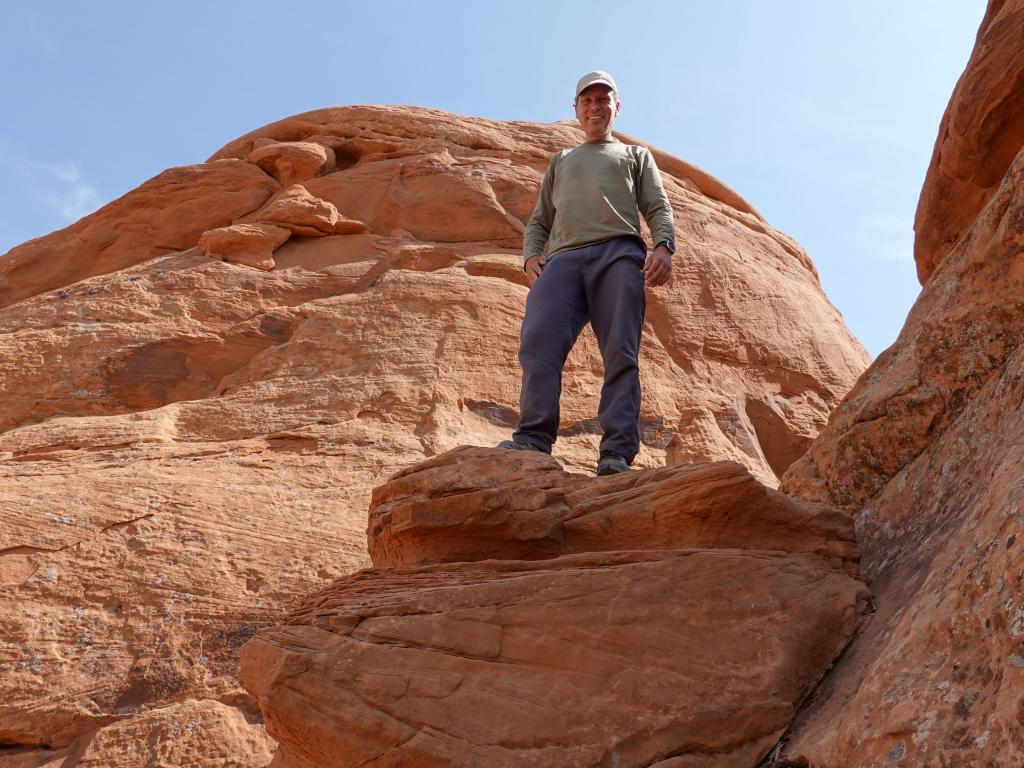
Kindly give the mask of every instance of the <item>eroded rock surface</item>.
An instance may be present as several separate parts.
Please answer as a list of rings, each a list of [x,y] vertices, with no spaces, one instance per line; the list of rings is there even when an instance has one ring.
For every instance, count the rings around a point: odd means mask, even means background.
[[[314,142],[279,142],[263,139],[255,143],[256,148],[247,157],[248,161],[257,165],[278,180],[281,185],[286,187],[316,176],[325,171],[333,170],[335,157],[333,149]]]
[[[1024,340],[1024,260],[1020,259],[1024,238],[1024,154],[1019,154],[1005,175],[1001,186],[970,229],[924,287],[894,345],[884,352],[858,381],[808,452],[789,467],[782,486],[788,492],[853,509],[865,504],[950,427],[985,384],[1006,362]]]
[[[237,224],[208,231],[199,238],[198,245],[203,252],[212,257],[265,270],[274,269],[273,251],[290,237],[291,232],[287,229],[268,224]]]
[[[306,113],[260,129],[228,145],[207,163],[168,171],[78,223],[0,257],[0,638],[0,743],[12,749],[69,750],[72,768],[96,732],[178,704],[210,702],[250,715],[237,675],[237,648],[256,630],[304,595],[367,563],[364,530],[369,491],[397,468],[462,444],[493,445],[515,425],[519,379],[516,352],[526,286],[520,263],[521,233],[551,152],[580,142],[581,133],[567,124],[503,123],[405,107],[347,107]],[[807,444],[868,361],[825,297],[806,253],[718,180],[676,158],[655,151],[675,208],[682,254],[671,286],[651,292],[642,353],[643,443],[637,466],[732,459],[769,485]],[[567,366],[558,457],[568,466],[591,471],[596,458],[600,357],[588,331]],[[208,256],[213,231],[272,223],[292,234],[280,246],[272,236],[249,267],[244,242],[226,237],[228,262]]]
[[[1000,187],[1005,173],[1012,163],[1024,141],[1024,58],[1020,55],[1024,37],[1024,7],[1014,0],[994,0],[989,2],[970,60],[954,91],[941,123],[915,218],[915,258],[922,285],[929,280],[936,269],[970,229],[982,210]]]
[[[925,768],[1016,768],[1024,763],[1024,558],[1018,539],[1024,532],[1024,170],[1023,98],[1024,1],[990,2],[974,53],[942,123],[934,162],[922,196],[917,235],[930,275],[897,342],[863,375],[805,457],[797,461],[784,477],[783,489],[804,498],[840,503],[857,511],[858,536],[864,551],[863,570],[871,582],[878,610],[826,681],[813,705],[803,714],[786,750],[790,765]],[[936,246],[954,242],[948,253]]]
[[[275,745],[260,725],[251,723],[237,708],[209,700],[186,702],[152,710],[135,717],[123,717],[97,730],[87,742],[75,749],[0,749],[0,768],[58,768],[70,764],[83,768],[182,768],[186,766],[201,766],[205,768],[265,768],[272,758]]]
[[[565,473],[547,456],[490,449],[458,449],[399,474],[376,492],[371,515],[371,548],[377,564],[394,564],[343,579],[306,601],[281,627],[263,631],[242,649],[243,679],[263,709],[269,733],[281,743],[275,766],[535,766],[752,766],[775,746],[800,702],[852,636],[868,593],[855,577],[858,554],[849,517],[837,510],[795,501],[762,486],[737,464],[667,468],[598,479]],[[408,567],[434,557],[462,561]],[[382,546],[404,535],[405,547]],[[421,531],[430,554],[415,545]]]
[[[742,466],[732,462],[681,466],[624,475],[602,483],[598,494],[590,477],[567,473],[546,457],[521,452],[495,457],[491,452],[461,452],[400,471],[373,492],[368,525],[369,552],[375,567],[422,565],[444,562],[550,558],[556,555],[653,548],[746,548],[818,555],[833,567],[857,576],[859,552],[852,538],[850,516],[832,507],[794,500],[757,482]]]
[[[871,576],[878,611],[832,673],[818,702],[809,711],[786,753],[807,761],[816,768],[839,765],[860,768],[878,765],[1015,768],[1024,762],[1024,554],[1020,540],[1024,540],[1024,348],[1020,347],[976,395],[951,427],[869,501],[857,517],[859,537],[865,552],[864,571]]]
[[[92,214],[62,230],[16,247],[0,258],[0,308],[25,299],[73,284],[88,277],[113,273],[157,257],[192,247],[204,231],[231,224],[237,218],[261,206],[280,186],[251,163],[228,160],[169,169]]]
[[[314,196],[300,184],[294,184],[273,197],[270,201],[258,210],[243,218],[243,221],[263,223],[290,230],[293,234],[316,237],[334,234],[354,234],[368,231],[367,227],[361,224],[354,228],[343,224],[341,232],[337,230],[338,223],[343,220],[335,206],[331,203]]]

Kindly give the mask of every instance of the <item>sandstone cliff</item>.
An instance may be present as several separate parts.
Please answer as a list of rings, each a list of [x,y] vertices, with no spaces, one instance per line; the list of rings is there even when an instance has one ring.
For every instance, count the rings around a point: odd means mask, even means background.
[[[971,57],[943,116],[915,219],[915,258],[922,285],[928,281],[936,269],[970,230],[984,208],[1000,188],[1005,173],[1016,157],[1024,140],[1024,58],[1020,54],[1021,9],[1013,0],[990,0]]]
[[[206,163],[167,171],[71,227],[14,249],[0,261],[0,681],[0,765],[265,765],[273,746],[237,676],[238,647],[297,600],[367,563],[364,532],[369,490],[398,468],[463,444],[491,445],[507,435],[514,421],[518,388],[517,337],[526,285],[519,265],[519,240],[549,154],[581,139],[570,125],[492,122],[410,107],[345,107],[308,113],[265,127],[228,145]],[[641,466],[731,460],[769,486],[802,453],[869,360],[823,295],[808,255],[724,185],[687,163],[655,150],[674,208],[682,256],[671,286],[652,293],[642,355],[644,402]],[[558,458],[569,468],[591,470],[595,455],[599,357],[588,334],[567,367]],[[788,709],[818,672],[805,670],[789,679]],[[777,731],[777,717],[756,733],[761,741]]]
[[[797,728],[787,751],[796,766],[1021,766],[1024,760],[1024,560],[1019,544],[1024,508],[1024,174],[1024,1],[992,0],[978,35],[976,47],[943,119],[917,216],[918,269],[926,283],[897,341],[863,375],[809,451],[785,475],[782,488],[795,496],[844,505],[855,511],[866,573],[879,608]]]

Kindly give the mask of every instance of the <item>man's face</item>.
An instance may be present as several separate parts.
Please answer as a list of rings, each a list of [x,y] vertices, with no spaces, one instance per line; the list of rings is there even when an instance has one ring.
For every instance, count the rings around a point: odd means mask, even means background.
[[[617,115],[621,105],[614,98],[610,87],[604,84],[594,84],[583,90],[576,99],[575,109],[577,118],[582,128],[589,138],[599,138],[606,135],[610,131],[613,120]]]

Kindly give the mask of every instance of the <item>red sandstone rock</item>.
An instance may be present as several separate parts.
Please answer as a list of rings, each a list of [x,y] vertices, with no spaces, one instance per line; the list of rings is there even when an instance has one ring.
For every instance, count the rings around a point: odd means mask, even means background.
[[[256,141],[257,148],[248,155],[247,160],[257,165],[275,178],[284,187],[315,177],[324,171],[333,170],[335,160],[333,149],[314,142],[277,142],[266,140]]]
[[[290,237],[291,232],[287,229],[268,224],[239,224],[208,231],[199,238],[198,245],[207,255],[220,258],[227,261],[266,270],[274,269],[273,251]]]
[[[242,221],[259,222],[287,228],[296,234],[315,237],[334,233],[334,227],[339,218],[338,210],[330,203],[313,196],[301,184],[294,184],[276,195],[263,207],[242,219]]]
[[[1024,341],[1024,260],[1020,259],[1024,238],[1024,152],[1016,158],[1000,186],[970,230],[925,285],[896,342],[862,376],[807,453],[789,468],[782,487],[786,492],[855,509],[865,504],[953,423],[973,397]]]
[[[949,428],[883,488],[858,515],[858,535],[865,552],[864,571],[870,577],[878,611],[830,675],[815,705],[807,711],[785,754],[808,761],[815,768],[892,765],[920,768],[937,766],[1018,768],[1024,761],[1024,511],[1024,346],[1020,346],[985,384]]]
[[[515,419],[519,381],[516,350],[526,288],[519,256],[521,230],[551,152],[580,141],[573,127],[489,121],[412,108],[349,107],[291,117],[232,143],[207,164],[168,172],[79,223],[0,257],[4,302],[0,315],[0,637],[0,743],[81,751],[96,729],[180,704],[215,701],[246,709],[237,674],[237,649],[256,627],[274,623],[281,608],[367,562],[364,530],[369,491],[398,467],[464,444],[492,445],[509,434]],[[823,295],[807,255],[724,185],[678,159],[657,152],[674,206],[684,252],[671,286],[651,292],[644,340],[641,468],[683,461],[734,460],[769,485],[820,427],[868,359]],[[209,258],[196,245],[202,233],[249,220],[280,187],[248,158],[261,140],[313,142],[334,152],[337,164],[302,183],[328,213],[311,221],[318,237],[294,236],[274,251],[275,270],[267,272]],[[567,365],[557,458],[569,467],[591,471],[596,457],[600,357],[588,330]],[[357,223],[337,236],[326,202]]]
[[[1024,143],[1024,58],[1020,55],[1024,42],[1024,5],[1016,0],[996,0],[990,3],[980,27],[973,53],[954,91],[941,123],[915,218],[915,258],[922,285],[928,281],[938,266],[955,248],[1000,186],[1004,175]]]
[[[61,768],[69,754],[69,749],[60,749],[56,750],[15,747],[9,747],[0,751],[0,768]]]
[[[360,566],[360,532],[345,518],[354,495],[335,480],[352,470],[369,483],[367,471],[349,467],[343,457],[302,437],[284,435],[231,443],[174,441],[175,414],[169,410],[137,421],[135,429],[116,434],[109,419],[100,418],[88,438],[79,431],[94,425],[88,418],[64,419],[78,424],[50,424],[50,435],[63,437],[64,447],[36,453],[5,453],[0,475],[0,561],[8,565],[0,574],[0,636],[5,644],[0,689],[0,743],[64,747],[114,719],[139,717],[149,709],[191,699],[244,703],[237,676],[237,650],[256,628],[276,620],[281,606],[325,580]],[[309,539],[313,529],[330,537],[318,544]]]
[[[830,565],[856,575],[859,557],[849,516],[826,505],[798,502],[757,482],[742,466],[732,462],[666,468],[642,473],[631,472],[601,480],[600,494],[595,493],[592,477],[565,474],[550,456],[529,452],[507,453],[498,449],[450,452],[397,474],[372,494],[368,531],[370,556],[376,567],[497,559],[539,559],[564,554],[652,548],[652,542],[665,549],[700,548],[748,548],[814,554],[826,558]]]
[[[336,767],[413,765],[478,766],[752,766],[776,744],[800,701],[850,638],[868,593],[843,567],[855,571],[851,521],[836,510],[796,503],[761,486],[737,466],[677,467],[599,480],[566,475],[549,457],[508,453],[498,449],[459,449],[395,477],[375,493],[392,511],[372,513],[379,528],[394,527],[402,503],[413,504],[436,552],[447,531],[465,559],[535,555],[541,561],[496,560],[371,570],[340,581],[309,599],[283,626],[262,632],[242,650],[243,678],[265,713],[269,732],[282,744],[275,765]],[[412,541],[386,552],[390,562],[422,561],[424,553]],[[466,547],[462,535],[486,531],[486,547]],[[791,551],[776,533],[787,522],[794,536]],[[549,544],[557,539],[579,554],[561,555]]]
[[[99,728],[80,752],[67,749],[47,749],[25,750],[5,756],[0,749],[0,768],[56,768],[71,763],[80,768],[135,768],[142,766],[157,768],[182,768],[186,766],[217,768],[264,768],[273,755],[274,743],[258,725],[250,724],[237,708],[213,701],[179,703],[150,711],[133,718],[123,718]]]
[[[871,580],[878,610],[840,661],[798,723],[785,750],[786,765],[857,768],[878,766],[1016,768],[1024,763],[1024,591],[1024,558],[1019,542],[1024,501],[1024,187],[1024,154],[1020,105],[1024,103],[1021,50],[1024,43],[1024,1],[990,2],[975,51],[944,119],[936,155],[919,211],[920,266],[927,281],[898,340],[861,378],[812,447],[784,476],[783,489],[796,495],[856,508],[865,575]]]
[[[30,297],[73,284],[85,278],[112,273],[166,254],[192,247],[204,231],[231,224],[235,218],[261,206],[278,187],[277,183],[251,164],[235,160],[228,160],[170,169],[65,229],[18,246],[0,258],[0,308]]]
[[[295,184],[275,196],[265,206],[241,219],[242,222],[257,222],[291,230],[294,234],[315,237],[334,234],[360,234],[368,232],[369,228],[362,222],[341,216],[333,204],[312,195],[301,184]]]

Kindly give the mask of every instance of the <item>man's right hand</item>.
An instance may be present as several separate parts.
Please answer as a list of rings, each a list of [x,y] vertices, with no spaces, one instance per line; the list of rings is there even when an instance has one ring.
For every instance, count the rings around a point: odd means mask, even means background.
[[[532,286],[539,277],[546,262],[545,258],[541,256],[534,256],[526,261],[524,268],[527,278],[529,286]]]

